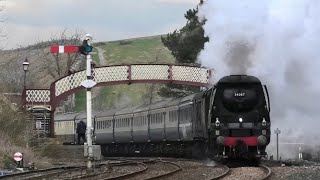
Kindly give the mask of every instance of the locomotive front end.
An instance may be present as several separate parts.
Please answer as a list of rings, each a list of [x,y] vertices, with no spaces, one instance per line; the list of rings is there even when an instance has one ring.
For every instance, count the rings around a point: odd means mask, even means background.
[[[215,90],[212,96],[213,99],[212,104],[210,134],[210,142],[214,155],[226,158],[258,159],[266,154],[265,150],[270,141],[270,131],[269,100],[267,90],[265,86],[262,86],[260,81],[257,77],[242,75],[233,75],[222,78],[215,87]]]

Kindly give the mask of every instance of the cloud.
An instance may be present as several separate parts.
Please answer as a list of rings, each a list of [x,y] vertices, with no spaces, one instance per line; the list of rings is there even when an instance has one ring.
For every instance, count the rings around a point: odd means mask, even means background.
[[[177,4],[191,4],[195,5],[199,4],[200,0],[154,0],[157,2],[162,3]]]
[[[9,0],[6,5],[9,26],[8,35],[9,43],[7,48],[13,48],[19,45],[28,45],[39,40],[49,40],[52,33],[58,33],[67,27],[70,31],[76,28],[84,29],[88,32],[95,35],[96,41],[102,41],[126,38],[149,35],[153,35],[167,33],[172,30],[182,27],[185,22],[184,14],[188,9],[193,8],[198,4],[198,0],[130,0],[125,1],[111,0],[106,1],[98,0],[94,0],[90,1],[90,8],[88,8],[88,1],[82,0],[78,0],[76,4],[73,0],[57,0],[53,1],[33,0]]]

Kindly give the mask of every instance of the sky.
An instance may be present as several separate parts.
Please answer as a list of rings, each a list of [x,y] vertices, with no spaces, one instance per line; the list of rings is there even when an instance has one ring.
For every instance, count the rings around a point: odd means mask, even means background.
[[[186,22],[184,14],[189,8],[195,8],[200,0],[106,0],[92,0],[88,1],[80,0],[5,0],[5,11],[1,14],[7,21],[3,24],[7,37],[7,44],[5,49],[11,49],[16,47],[29,45],[44,40],[49,40],[52,35],[58,34],[66,28],[70,33],[78,29],[91,34],[94,38],[94,42],[106,41],[153,35],[165,34],[170,32],[183,26]]]

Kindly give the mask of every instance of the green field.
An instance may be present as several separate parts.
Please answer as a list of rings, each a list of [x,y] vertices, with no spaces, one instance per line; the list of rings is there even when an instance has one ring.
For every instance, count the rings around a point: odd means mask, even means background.
[[[174,63],[174,57],[172,56],[170,51],[163,46],[160,36],[156,36],[154,37],[139,38],[117,41],[109,42],[97,43],[98,47],[104,50],[104,57],[106,61],[105,63],[109,65],[124,64],[149,63]],[[107,87],[102,87],[94,88],[93,93],[93,106],[94,110],[99,110],[108,109],[114,107],[121,107],[133,105],[137,105],[141,104],[145,102],[149,102],[147,95],[151,86],[152,85],[140,84],[134,84],[132,85],[119,85]],[[86,107],[85,100],[85,91],[76,94],[76,111],[84,111]],[[155,85],[155,91],[153,91],[154,96],[153,100],[160,99],[157,95],[156,91],[162,85]],[[102,63],[98,56],[94,54],[93,58],[98,64],[102,64]]]

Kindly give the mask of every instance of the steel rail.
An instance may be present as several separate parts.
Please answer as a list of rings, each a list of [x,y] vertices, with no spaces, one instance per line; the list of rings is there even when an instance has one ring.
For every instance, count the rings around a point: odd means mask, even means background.
[[[260,168],[265,169],[263,170],[267,173],[265,177],[262,178],[262,180],[266,180],[270,178],[272,173],[271,169],[268,167],[264,165],[259,165]]]
[[[216,180],[224,177],[230,172],[230,168],[229,167],[225,165],[224,165],[219,166],[223,169],[224,169],[223,173],[220,174],[210,178],[207,180]]]
[[[139,165],[143,167],[143,168],[137,171],[132,172],[124,174],[118,176],[103,178],[102,177],[98,179],[104,180],[102,179],[116,179],[127,178],[143,172],[147,170],[147,165],[142,162],[138,162],[126,160],[121,160],[121,162],[112,163],[104,164],[100,164],[100,166],[103,165],[111,167],[118,166],[135,165]],[[102,173],[97,173],[85,175],[80,176],[72,178],[70,178],[74,180],[77,179],[89,179],[109,173],[110,172],[100,172]]]
[[[13,178],[23,176],[21,177],[28,176],[32,176],[30,175],[40,173],[54,171],[59,170],[67,170],[79,168],[83,168],[85,166],[63,166],[61,167],[56,167],[44,169],[37,170],[33,170],[24,172],[17,173],[1,176],[0,175],[0,179]],[[57,172],[52,172],[55,173]],[[62,171],[58,171],[60,172]]]
[[[141,162],[128,162],[127,166],[128,165],[133,164],[141,165],[143,168],[137,171],[128,173],[113,177],[102,178],[101,180],[111,180],[120,179],[132,177],[137,175],[138,174],[145,172],[148,168],[148,167],[145,163]],[[116,166],[127,165],[125,164],[117,164],[119,165],[114,164],[114,165],[111,166]]]
[[[84,169],[86,168],[84,167],[80,168],[68,169],[64,169],[60,171],[50,173],[49,171],[49,173],[37,175],[29,177],[24,178],[22,178],[26,180],[29,179],[35,180],[38,179],[43,179],[58,175],[59,175],[72,172],[77,171]]]
[[[148,178],[146,178],[147,180],[156,179],[162,178],[165,177],[172,175],[177,172],[182,170],[182,168],[179,164],[172,162],[160,160],[157,161],[159,162],[166,163],[176,167],[176,169],[167,173],[162,174]]]

